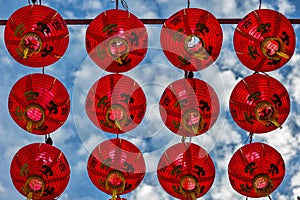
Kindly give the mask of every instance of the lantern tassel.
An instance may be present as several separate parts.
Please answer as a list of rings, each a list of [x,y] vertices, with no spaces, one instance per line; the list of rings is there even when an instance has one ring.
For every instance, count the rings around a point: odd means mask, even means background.
[[[25,50],[24,48],[23,55],[23,59],[27,59],[29,57],[27,57],[29,49],[27,47]]]
[[[26,129],[28,132],[32,132],[32,122],[30,121],[28,121],[26,128]]]
[[[269,121],[278,128],[280,128],[281,130],[282,127],[277,121],[276,119],[270,119]]]
[[[120,124],[119,120],[115,120],[115,124],[118,129],[122,131],[122,128]]]
[[[33,193],[31,192],[29,192],[27,196],[27,200],[31,200],[33,196]]]
[[[286,59],[287,59],[291,58],[286,54],[282,52],[276,52],[276,56],[277,55]]]
[[[195,134],[193,135],[197,135],[199,133],[198,128],[198,124],[196,125],[192,125],[192,132]]]
[[[115,189],[113,189],[112,194],[112,200],[116,200],[117,198],[117,190]]]

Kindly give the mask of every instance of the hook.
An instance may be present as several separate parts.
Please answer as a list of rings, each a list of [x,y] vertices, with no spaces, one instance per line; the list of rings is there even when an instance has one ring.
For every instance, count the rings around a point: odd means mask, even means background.
[[[194,73],[191,71],[183,71],[185,72],[184,77],[187,78],[193,78],[194,77]]]
[[[53,145],[53,141],[49,134],[46,134],[45,137],[45,143],[51,145]]]
[[[31,1],[34,6],[37,2],[37,0],[31,0]],[[31,5],[30,0],[28,0],[28,4],[30,5],[30,3]],[[41,5],[41,0],[39,0],[39,5]]]
[[[255,135],[253,133],[249,133],[249,137],[250,139],[249,144],[251,144],[253,139],[253,135]]]

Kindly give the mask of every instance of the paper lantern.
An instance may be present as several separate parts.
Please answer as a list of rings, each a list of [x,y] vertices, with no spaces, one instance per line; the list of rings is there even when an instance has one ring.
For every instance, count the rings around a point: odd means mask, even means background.
[[[169,85],[168,86],[163,93],[159,103],[160,105],[160,114],[166,126],[174,133],[183,136],[196,136],[204,133],[212,127],[216,121],[219,115],[220,107],[217,95],[211,86],[207,83],[201,80],[194,78],[188,78],[186,79],[181,79],[174,82]]]
[[[197,145],[192,143],[180,143],[172,146],[165,151],[162,155],[158,164],[157,172],[157,176],[160,183],[163,189],[172,196],[179,199],[189,200],[193,200],[202,196],[208,192],[213,183],[215,176],[215,169],[214,164],[210,156],[204,149]]]
[[[44,67],[53,64],[63,56],[68,46],[69,40],[69,33],[68,28],[64,20],[59,13],[51,8],[41,5],[28,5],[17,10],[10,16],[5,27],[4,38],[6,46],[10,54],[15,60],[23,65],[31,67]]]
[[[15,155],[12,160],[10,171],[11,178],[14,185],[18,191],[29,199],[35,199],[46,200],[53,199],[60,196],[63,192],[67,186],[70,178],[70,168],[67,160],[64,154],[57,148],[53,146],[47,144],[39,143],[35,143],[26,146],[20,149]]]
[[[86,50],[93,61],[101,68],[109,72],[125,72],[134,68],[143,60],[146,54],[148,45],[148,36],[146,28],[142,22],[134,15],[127,11],[114,9],[105,11],[97,16],[89,25],[86,32]]]
[[[70,111],[70,100],[68,92],[61,82],[52,76],[44,74],[31,74],[23,77],[14,84],[9,95],[8,106],[10,114],[14,121],[23,129],[33,134],[42,135],[48,134],[53,132],[62,126],[67,119]]]
[[[235,152],[230,161],[228,167],[228,173],[231,184],[234,190],[243,195],[249,197],[255,198],[267,196],[275,190],[281,183],[284,177],[285,173],[285,166],[284,161],[280,154],[277,150],[270,146],[266,144],[257,142],[245,145]]]
[[[254,74],[245,78],[238,83],[233,90],[231,94],[230,99],[229,106],[231,115],[234,121],[243,129],[251,133],[266,133],[281,127],[284,122],[288,116],[290,111],[290,101],[288,92],[285,88],[280,82],[273,78],[267,75],[258,74]]]
[[[112,200],[124,200],[118,196],[130,192],[137,188],[143,179],[145,175],[146,170],[145,163],[143,156],[140,150],[134,145],[128,141],[121,139],[118,138],[114,139],[107,140],[101,143],[94,149],[89,158],[87,167],[88,175],[92,182],[97,188],[106,193],[112,195]]]
[[[296,39],[295,33],[293,27],[288,19],[282,14],[276,11],[267,9],[254,10],[248,14],[240,21],[235,30],[233,43],[237,55],[242,64],[252,70],[259,72],[273,71],[281,67],[289,61],[293,54],[295,49]]]
[[[146,98],[144,93],[142,89],[139,84],[129,77],[124,75],[118,74],[111,74],[105,76],[101,78],[93,84],[92,88],[90,89],[86,98],[85,106],[86,112],[89,118],[94,124],[97,127],[107,132],[112,133],[118,133],[116,134],[127,132],[133,129],[139,125],[143,118],[145,114],[146,108]]]
[[[179,11],[167,19],[163,25],[160,36],[161,47],[168,60],[176,67],[188,71],[196,71],[201,70],[211,65],[218,57],[222,47],[223,35],[222,29],[217,19],[208,11],[197,8],[188,8]]]

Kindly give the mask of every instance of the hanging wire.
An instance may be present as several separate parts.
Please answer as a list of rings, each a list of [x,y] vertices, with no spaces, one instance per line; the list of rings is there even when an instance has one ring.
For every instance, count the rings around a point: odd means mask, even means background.
[[[42,74],[46,73],[45,72],[44,67],[42,67]]]
[[[123,7],[127,12],[128,10],[128,6],[125,0],[121,0],[121,3]]]
[[[119,9],[119,0],[116,0],[116,9]]]
[[[249,145],[250,143],[251,145],[253,138],[254,133],[253,135],[253,133],[249,133],[249,134],[244,143],[245,144],[247,144],[249,140]]]
[[[190,0],[188,0],[187,3],[187,8],[190,8]]]
[[[261,8],[262,0],[259,0],[259,11]]]

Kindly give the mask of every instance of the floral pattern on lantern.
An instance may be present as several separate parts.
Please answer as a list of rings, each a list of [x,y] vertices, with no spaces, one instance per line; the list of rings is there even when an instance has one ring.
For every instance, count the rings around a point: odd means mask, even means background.
[[[9,94],[8,105],[9,111],[12,118],[21,128],[33,134],[42,135],[48,134],[53,132],[62,126],[67,119],[70,111],[70,98],[67,90],[61,82],[52,76],[44,74],[29,74],[18,80],[13,86]]]
[[[88,160],[87,168],[88,174],[92,182],[97,188],[106,193],[112,195],[112,200],[124,200],[118,196],[130,192],[137,188],[142,181],[144,177],[146,172],[146,168],[144,158],[140,150],[133,144],[128,141],[123,139],[116,138],[114,139],[106,140],[98,145],[93,151],[90,156]]]
[[[210,156],[204,149],[197,145],[192,143],[179,143],[172,146],[165,151],[159,161],[157,169],[157,173],[158,179],[161,185],[166,192],[175,198],[189,200],[193,200],[202,196],[209,191],[213,183],[215,176],[215,169],[214,164]]]
[[[15,155],[12,160],[10,169],[10,173],[12,181],[17,190],[23,195],[30,199],[34,199],[47,200],[56,198],[60,196],[67,186],[70,178],[70,168],[67,160],[64,154],[60,150],[55,147],[48,144],[38,143],[33,143],[35,144],[30,144],[20,149]]]
[[[130,70],[137,66],[144,58],[146,54],[148,45],[148,36],[146,28],[142,22],[134,15],[127,11],[115,9],[105,11],[97,16],[89,25],[86,32],[86,50],[93,61],[100,67],[106,71],[111,72],[125,72]]]
[[[220,53],[222,45],[223,37],[222,29],[217,19],[208,11],[197,8],[186,8],[175,13],[164,22],[161,32],[160,37],[161,46],[165,55],[174,66],[183,70],[190,71],[199,71],[211,65],[216,60]]]
[[[257,72],[266,72],[278,69],[288,62],[292,56],[295,50],[296,38],[293,26],[287,18],[282,14],[274,10],[266,9],[258,9],[260,10],[255,10],[246,15],[239,23],[235,29],[233,42],[236,53],[240,61],[248,68]]]
[[[41,5],[29,5],[16,10],[9,18],[5,27],[4,38],[6,46],[10,54],[15,60],[23,65],[31,67],[44,67],[52,64],[59,60],[64,55],[69,43],[69,33],[68,28],[64,20],[59,13],[51,8]]]
[[[142,89],[139,84],[129,77],[124,75],[118,74],[111,74],[105,76],[101,78],[93,84],[92,88],[90,89],[86,98],[85,107],[86,112],[89,118],[94,124],[97,127],[107,132],[112,133],[122,133],[127,132],[133,129],[138,126],[141,122],[145,114],[146,110],[146,98],[144,93]]]
[[[283,85],[277,80],[267,75],[257,74],[253,74],[243,79],[236,85],[231,94],[230,99],[229,105],[231,116],[238,126],[247,131],[251,133],[266,133],[281,127],[284,122],[288,116],[290,111],[290,100],[289,95],[287,91]]]
[[[280,185],[284,178],[285,172],[285,166],[284,161],[280,154],[277,150],[272,147],[268,145],[263,143],[258,142],[254,143],[248,144],[242,147],[235,152],[230,161],[228,167],[228,173],[231,184],[234,190],[243,195],[249,197],[255,198],[267,196],[275,190]]]
[[[196,136],[204,133],[210,129],[214,124],[218,117],[220,109],[219,101],[217,95],[211,86],[207,83],[201,80],[194,78],[184,78],[176,81],[170,84],[164,91],[160,100],[160,112],[162,119],[167,127],[174,133],[183,136]]]

